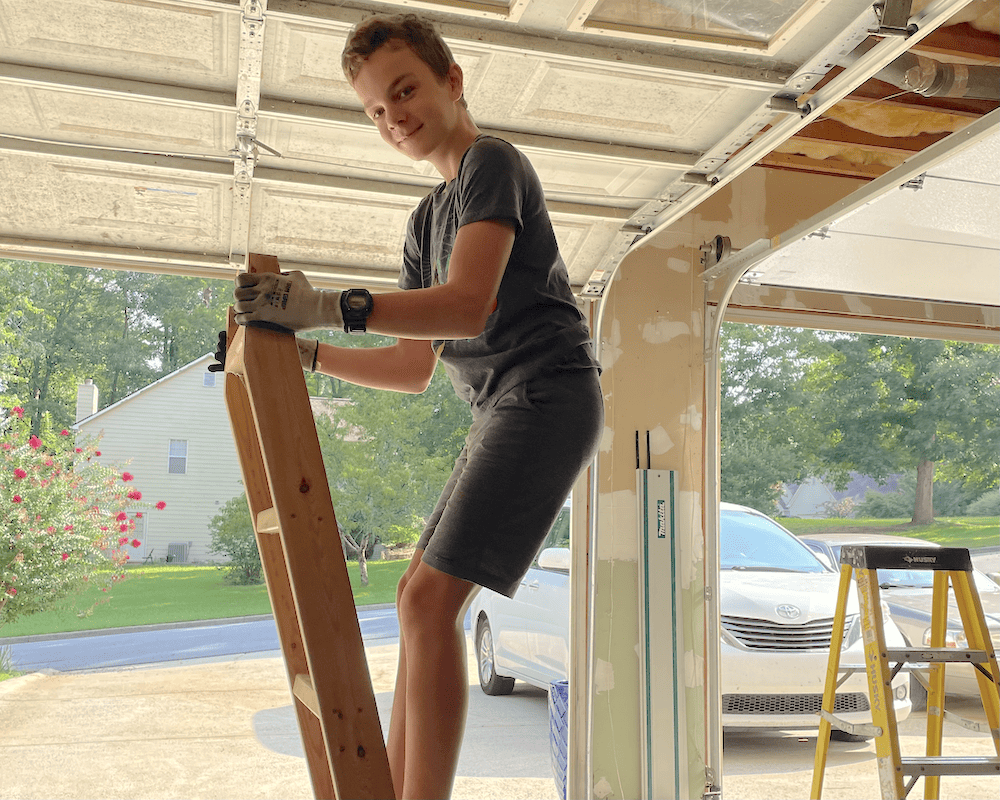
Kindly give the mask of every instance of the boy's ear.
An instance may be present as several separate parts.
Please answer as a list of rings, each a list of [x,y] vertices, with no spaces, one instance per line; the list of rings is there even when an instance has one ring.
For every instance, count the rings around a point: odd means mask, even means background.
[[[453,99],[457,100],[461,98],[464,92],[464,76],[461,68],[458,64],[453,62],[450,66],[446,77]]]

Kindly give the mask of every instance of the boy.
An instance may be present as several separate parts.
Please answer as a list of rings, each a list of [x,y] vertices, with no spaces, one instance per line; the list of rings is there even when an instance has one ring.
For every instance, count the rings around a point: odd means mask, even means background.
[[[436,30],[413,14],[369,17],[350,33],[343,55],[343,70],[385,142],[413,159],[429,161],[445,179],[419,205],[408,224],[399,291],[372,296],[358,288],[343,293],[313,290],[302,274],[238,276],[235,305],[238,323],[274,325],[297,331],[326,327],[396,336],[396,345],[371,349],[340,348],[299,339],[302,366],[365,386],[408,392],[423,392],[441,358],[459,396],[469,402],[474,417],[467,441],[396,592],[400,628],[399,663],[387,746],[395,791],[398,798],[444,798],[451,793],[465,723],[468,690],[463,623],[468,604],[481,585],[512,597],[578,476],[594,457],[603,427],[602,397],[587,324],[577,308],[551,226],[539,180],[525,157],[505,141],[482,135],[464,105],[462,72]]]

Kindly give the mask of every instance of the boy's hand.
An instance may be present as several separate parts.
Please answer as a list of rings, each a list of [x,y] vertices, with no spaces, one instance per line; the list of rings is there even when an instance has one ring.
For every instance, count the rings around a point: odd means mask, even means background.
[[[300,271],[286,273],[239,273],[236,278],[235,301],[235,320],[238,324],[281,329],[292,332],[324,328],[343,330],[343,319],[340,303],[341,292],[314,289]]]
[[[296,343],[302,368],[307,371],[311,372],[315,372],[317,364],[318,346],[319,340],[303,339],[296,337]]]

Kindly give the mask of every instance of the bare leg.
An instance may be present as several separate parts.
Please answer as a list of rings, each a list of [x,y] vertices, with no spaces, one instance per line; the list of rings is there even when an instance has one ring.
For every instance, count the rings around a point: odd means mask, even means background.
[[[399,654],[387,744],[387,752],[395,795],[397,799],[403,797],[405,756],[406,687],[407,665],[405,635],[400,624]],[[396,600],[398,610],[401,604],[402,596],[409,581],[420,562],[423,550],[417,549],[407,569],[401,578],[397,587]]]
[[[404,764],[402,800],[439,800],[450,797],[465,727],[469,684],[465,648],[465,635],[462,625],[466,608],[477,588],[474,584],[452,577],[420,562],[402,590],[398,607],[402,639],[406,646]]]

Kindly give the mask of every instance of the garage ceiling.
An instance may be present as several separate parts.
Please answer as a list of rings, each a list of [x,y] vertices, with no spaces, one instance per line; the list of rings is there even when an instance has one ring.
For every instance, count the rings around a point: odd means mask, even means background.
[[[994,131],[996,100],[920,97],[872,77],[903,52],[917,52],[941,62],[995,67],[999,59],[996,0],[888,3],[885,18],[865,0],[457,0],[385,3],[273,0],[0,0],[0,257],[229,278],[251,252],[274,253],[286,269],[302,269],[321,286],[395,286],[406,218],[420,197],[440,180],[427,164],[410,162],[383,144],[342,75],[338,58],[349,29],[372,11],[419,10],[436,20],[464,70],[469,108],[482,130],[505,137],[526,151],[542,177],[556,230],[575,288],[584,297],[598,297],[621,256],[640,239],[656,235],[752,165],[855,178],[862,188],[933,146],[944,152],[970,144],[948,136],[977,122]],[[996,144],[993,139],[989,173],[966,169],[947,176],[954,201],[969,199],[989,230],[974,233],[980,257],[954,301],[997,305]],[[756,280],[864,293],[871,283],[827,266],[848,258],[840,252],[810,270],[763,264]],[[906,296],[943,298],[957,283],[928,273],[925,283],[908,282]],[[919,240],[936,207],[896,211],[910,220],[904,238]],[[885,233],[856,210],[852,221],[830,227],[857,238]],[[957,205],[942,236],[964,241],[969,215]],[[897,266],[883,268],[886,293],[908,278]],[[881,26],[868,53],[846,57]],[[970,199],[962,181],[986,192]]]

